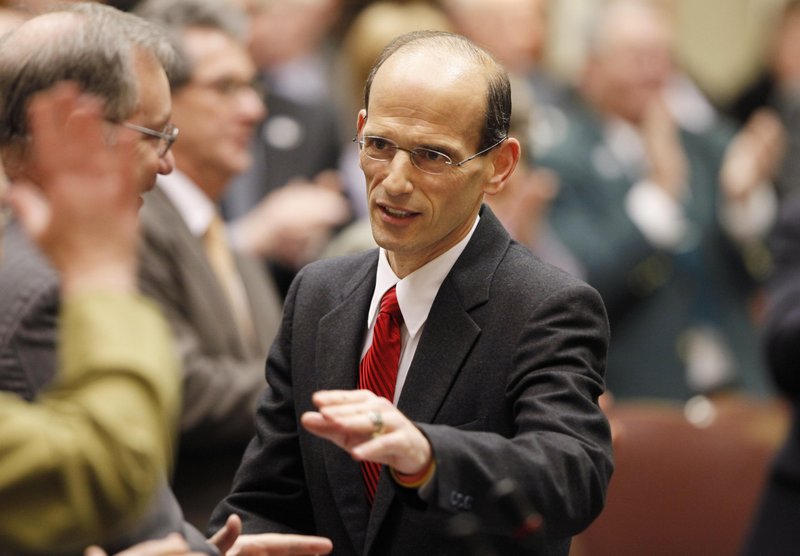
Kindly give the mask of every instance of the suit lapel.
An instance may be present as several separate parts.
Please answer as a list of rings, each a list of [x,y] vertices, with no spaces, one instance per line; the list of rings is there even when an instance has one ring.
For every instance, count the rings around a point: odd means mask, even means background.
[[[472,318],[470,311],[488,300],[490,287],[494,272],[508,246],[509,238],[487,206],[481,211],[481,220],[470,242],[442,284],[432,306],[397,406],[410,420],[432,423],[458,373],[480,333],[480,327]]]
[[[207,257],[202,240],[192,234],[181,214],[165,192],[160,187],[156,187],[145,195],[145,208],[150,214],[142,213],[142,217],[147,219],[147,225],[160,230],[169,229],[168,235],[175,238],[177,249],[184,255],[178,258],[178,264],[182,265],[182,274],[190,277],[194,283],[203,284],[196,289],[205,293],[201,300],[196,297],[189,300],[193,303],[202,303],[209,307],[208,312],[216,317],[208,325],[214,328],[214,334],[227,344],[227,349],[239,357],[245,357],[248,351],[241,335],[226,296]]]
[[[319,320],[316,353],[316,367],[318,379],[318,389],[356,389],[361,348],[366,328],[366,318],[375,282],[376,257],[363,267],[362,272],[356,272],[348,287],[344,288],[342,296],[337,306]],[[325,442],[323,450],[328,482],[343,522],[356,549],[360,551],[364,545],[366,527],[369,517],[369,510],[364,491],[360,467],[346,452],[330,442]]]

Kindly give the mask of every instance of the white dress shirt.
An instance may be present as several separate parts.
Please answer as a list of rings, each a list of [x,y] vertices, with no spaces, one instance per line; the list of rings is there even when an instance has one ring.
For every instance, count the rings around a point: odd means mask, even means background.
[[[374,326],[379,312],[381,300],[386,291],[395,285],[398,302],[404,320],[401,332],[402,346],[393,403],[397,404],[427,318],[434,300],[442,283],[467,245],[473,234],[480,218],[478,217],[466,236],[447,251],[402,279],[398,278],[389,264],[385,249],[380,249],[375,288],[367,317],[367,325],[368,331],[362,351],[362,358],[371,345]]]

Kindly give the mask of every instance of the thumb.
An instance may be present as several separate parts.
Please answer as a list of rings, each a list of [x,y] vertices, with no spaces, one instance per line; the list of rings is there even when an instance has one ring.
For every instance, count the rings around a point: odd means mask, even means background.
[[[239,516],[235,514],[231,514],[228,518],[224,526],[211,537],[208,542],[216,547],[223,556],[229,551],[241,533],[242,527],[241,520]]]
[[[14,182],[9,189],[8,202],[17,215],[25,231],[34,239],[41,237],[46,230],[51,218],[51,210],[41,191],[30,183],[26,182]]]
[[[84,556],[107,556],[107,554],[104,550],[97,546],[91,546],[87,548],[84,553]]]

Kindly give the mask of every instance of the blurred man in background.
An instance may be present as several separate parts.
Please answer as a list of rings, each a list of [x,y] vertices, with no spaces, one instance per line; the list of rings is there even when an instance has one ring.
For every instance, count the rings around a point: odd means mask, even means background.
[[[173,487],[188,519],[199,527],[205,527],[213,507],[227,492],[245,446],[253,433],[253,415],[264,385],[264,360],[280,321],[281,301],[277,289],[261,263],[233,250],[217,206],[230,180],[253,162],[247,146],[254,128],[266,111],[253,84],[257,73],[245,47],[246,21],[244,14],[223,0],[159,0],[140,3],[136,13],[168,30],[179,52],[178,70],[169,75],[172,92],[173,120],[182,132],[175,146],[175,172],[158,178],[155,189],[146,196],[142,214],[141,289],[163,308],[176,336],[184,370],[184,407],[181,420],[180,446]]]
[[[719,126],[693,131],[681,127],[664,98],[664,91],[675,72],[672,51],[672,30],[666,15],[649,2],[624,0],[607,5],[594,21],[579,95],[565,107],[569,127],[562,141],[540,154],[539,164],[555,171],[561,184],[551,212],[552,227],[585,269],[587,281],[598,288],[608,308],[614,336],[609,355],[608,387],[618,397],[654,397],[679,399],[737,388],[756,393],[765,393],[757,337],[748,305],[754,290],[749,264],[774,216],[774,194],[769,183],[782,153],[782,136],[775,118],[762,113],[732,140],[730,131]]]

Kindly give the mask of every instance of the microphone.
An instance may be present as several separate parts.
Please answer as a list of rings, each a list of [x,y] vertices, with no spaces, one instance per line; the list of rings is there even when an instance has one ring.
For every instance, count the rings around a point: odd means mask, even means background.
[[[453,516],[448,522],[448,534],[459,542],[469,556],[500,556],[492,545],[488,537],[483,530],[483,524],[474,513],[466,512]]]
[[[530,554],[546,554],[547,550],[544,541],[544,523],[540,514],[534,510],[533,506],[524,492],[512,478],[504,478],[493,487],[489,497],[498,513],[494,517],[501,531],[512,538],[517,545],[530,551]]]
[[[507,550],[510,544],[524,550],[528,556],[546,556],[548,552],[544,537],[544,523],[540,514],[536,512],[525,493],[513,479],[505,478],[497,483],[488,493],[485,506],[479,515],[471,512],[466,512],[455,515],[449,520],[448,531],[452,537],[460,541],[469,556],[499,556],[503,551],[503,546]]]

